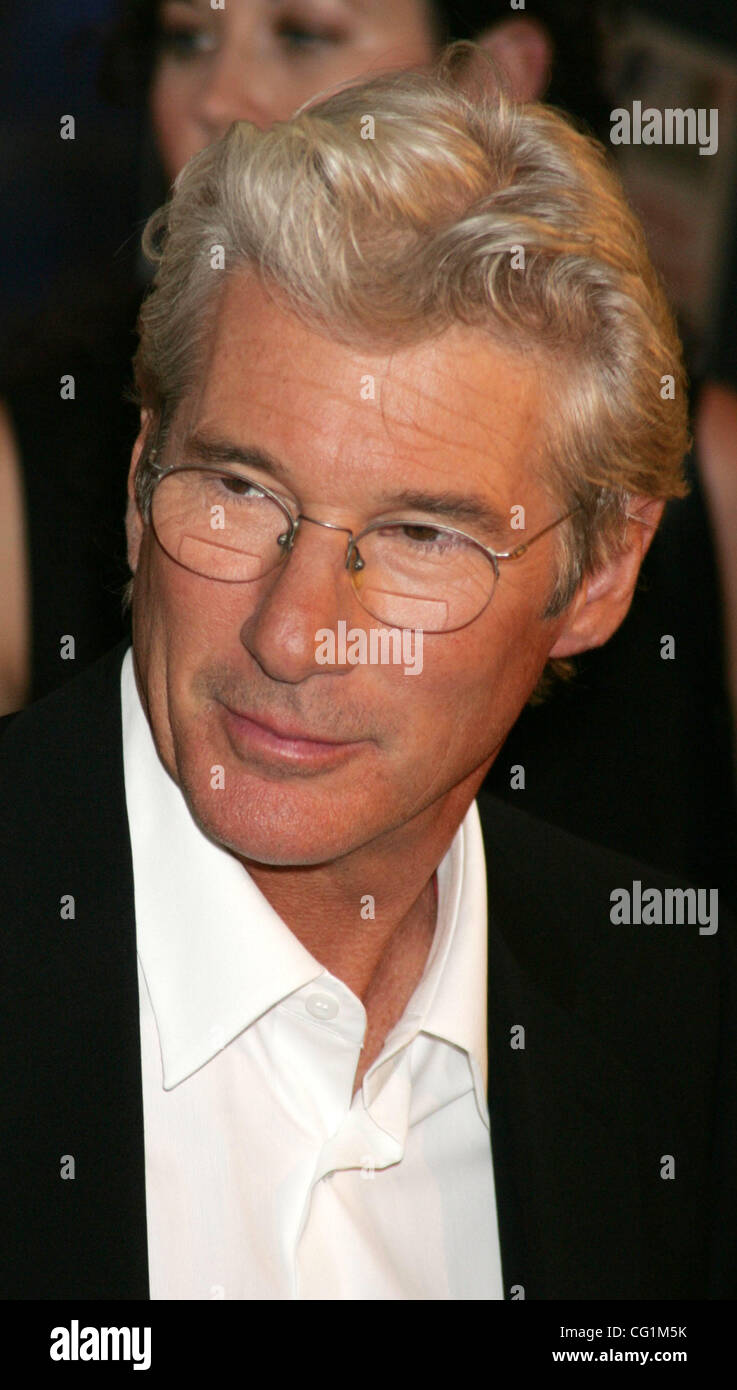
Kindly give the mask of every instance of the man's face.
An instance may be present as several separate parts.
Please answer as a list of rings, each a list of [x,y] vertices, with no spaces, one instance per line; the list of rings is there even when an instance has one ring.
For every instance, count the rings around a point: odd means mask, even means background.
[[[184,793],[197,822],[215,839],[257,863],[297,865],[333,861],[415,822],[460,819],[536,681],[565,619],[541,619],[554,577],[555,531],[520,559],[504,563],[490,604],[460,631],[424,635],[422,672],[407,675],[402,664],[320,664],[316,659],[318,629],[382,627],[360,606],[345,567],[346,533],[302,523],[291,556],[274,571],[250,582],[233,583],[199,577],[168,557],[136,512],[129,516],[129,556],[135,571],[134,647],[139,680],[161,759]],[[454,327],[436,340],[393,352],[361,353],[310,330],[248,274],[240,273],[224,289],[199,386],[179,409],[163,464],[191,462],[191,436],[266,452],[278,463],[278,475],[249,467],[250,477],[280,493],[292,511],[358,531],[377,518],[423,518],[394,500],[407,490],[437,498],[450,491],[479,499],[508,523],[501,536],[450,511],[439,524],[457,525],[498,550],[509,549],[560,515],[534,474],[542,450],[545,397],[538,373],[529,361],[493,346],[478,330]],[[525,533],[508,525],[519,504],[525,507]],[[366,377],[374,377],[374,399],[367,398]]]
[[[230,0],[221,8],[213,8],[207,0],[163,0],[158,12],[159,53],[150,93],[152,116],[162,160],[172,181],[189,158],[224,133],[235,119],[248,119],[263,128],[290,116],[295,109],[316,94],[374,70],[427,65],[435,53],[430,4],[422,0]]]

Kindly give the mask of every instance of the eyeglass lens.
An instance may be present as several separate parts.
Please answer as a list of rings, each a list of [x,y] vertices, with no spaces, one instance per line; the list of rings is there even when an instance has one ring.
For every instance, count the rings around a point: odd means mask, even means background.
[[[495,576],[492,561],[476,544],[454,533],[425,523],[391,523],[363,534],[358,543],[362,567],[351,566],[351,577],[358,600],[370,614],[389,626],[440,632],[464,626],[481,612],[491,597]],[[152,524],[159,543],[171,558],[202,577],[233,582],[255,580],[277,567],[286,553],[279,539],[290,529],[285,511],[257,486],[246,479],[211,471],[184,468],[167,474],[153,491]]]

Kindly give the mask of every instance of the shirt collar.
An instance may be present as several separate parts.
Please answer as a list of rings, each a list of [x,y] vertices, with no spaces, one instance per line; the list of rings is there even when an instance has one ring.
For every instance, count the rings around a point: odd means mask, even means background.
[[[169,1090],[201,1067],[255,1020],[294,991],[328,974],[276,913],[237,858],[211,840],[196,825],[182,793],[161,762],[136,683],[131,648],[122,662],[121,691],[125,788],[133,860],[137,947],[159,1033],[164,1089]],[[438,924],[426,967],[402,1018],[387,1040],[395,1051],[419,1028],[469,1052],[479,1110],[485,1112],[487,1079],[486,998],[487,923],[484,848],[478,812],[474,802],[438,869]]]

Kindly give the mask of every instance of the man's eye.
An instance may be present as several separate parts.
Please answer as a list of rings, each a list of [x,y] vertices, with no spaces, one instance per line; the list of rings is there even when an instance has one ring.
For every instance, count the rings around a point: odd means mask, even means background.
[[[264,497],[263,492],[247,480],[228,475],[218,475],[217,482],[230,495],[234,497],[251,499]]]
[[[417,524],[405,524],[402,529],[409,539],[417,541],[430,541],[436,539],[441,533],[434,527]]]
[[[419,523],[406,523],[396,529],[396,537],[404,544],[414,549],[428,551],[432,550],[437,553],[459,548],[462,539],[441,528]]]
[[[277,504],[269,493],[265,493],[261,487],[248,479],[228,474],[213,474],[213,484],[228,501],[236,502],[263,503],[270,509],[275,509]],[[282,506],[291,514],[295,506],[277,491],[276,496],[280,499]]]

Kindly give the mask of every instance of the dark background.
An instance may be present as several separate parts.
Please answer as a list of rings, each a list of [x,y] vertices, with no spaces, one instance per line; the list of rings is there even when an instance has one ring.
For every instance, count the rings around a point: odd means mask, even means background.
[[[0,52],[2,56],[0,95],[0,187],[4,212],[0,234],[0,255],[6,272],[0,279],[0,351],[12,354],[31,317],[47,306],[61,282],[79,267],[96,268],[130,282],[138,262],[138,239],[146,217],[163,195],[143,112],[102,101],[96,87],[101,37],[116,10],[115,0],[34,0],[33,5],[0,0]],[[695,41],[720,45],[737,58],[737,4],[720,0],[640,0],[630,8],[661,21]],[[730,236],[731,264],[722,286],[707,366],[718,376],[737,383],[737,355],[733,329],[737,307],[737,237]],[[76,140],[61,141],[58,122],[64,113],[76,116]],[[737,223],[737,197],[732,200],[732,227]]]

